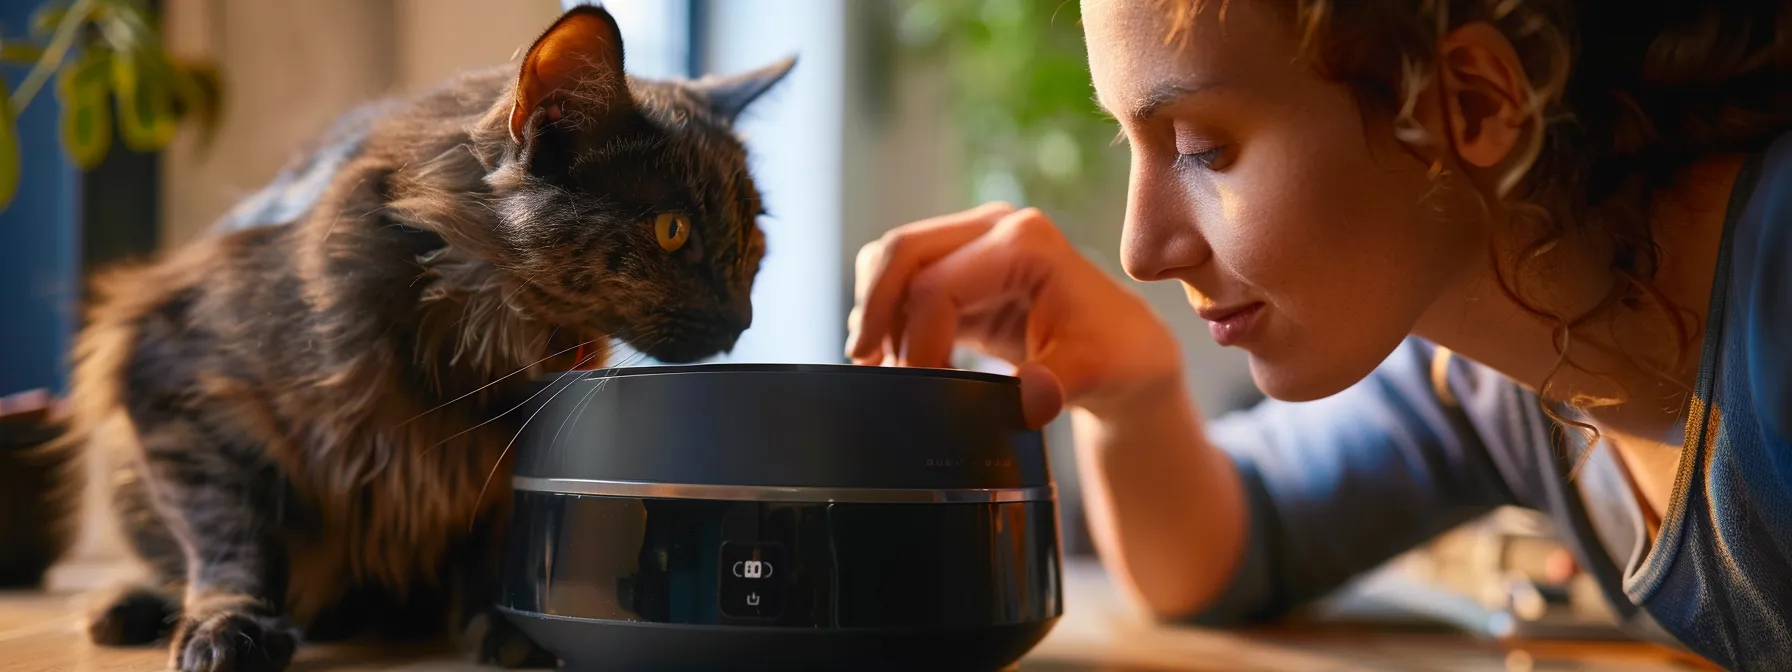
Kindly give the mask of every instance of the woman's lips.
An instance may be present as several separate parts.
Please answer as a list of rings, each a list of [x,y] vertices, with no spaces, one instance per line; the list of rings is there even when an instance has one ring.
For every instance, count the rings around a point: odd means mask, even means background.
[[[1231,346],[1245,339],[1251,334],[1264,305],[1260,302],[1228,307],[1214,307],[1197,309],[1197,314],[1209,323],[1210,333],[1216,342],[1223,347]]]

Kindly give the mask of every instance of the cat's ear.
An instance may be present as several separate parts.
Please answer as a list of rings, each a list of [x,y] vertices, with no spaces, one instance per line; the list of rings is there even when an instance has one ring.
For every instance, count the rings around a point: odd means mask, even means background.
[[[616,21],[605,9],[590,5],[578,5],[567,11],[531,45],[523,59],[517,81],[515,98],[509,120],[509,129],[513,141],[523,143],[529,122],[539,110],[546,110],[546,121],[555,121],[567,112],[566,106],[573,105],[584,119],[600,122],[618,117],[633,105],[625,79],[621,33]]]
[[[734,121],[744,109],[787,75],[796,63],[796,56],[790,56],[753,71],[726,76],[706,76],[691,83],[691,87],[703,96],[714,113],[730,122]]]

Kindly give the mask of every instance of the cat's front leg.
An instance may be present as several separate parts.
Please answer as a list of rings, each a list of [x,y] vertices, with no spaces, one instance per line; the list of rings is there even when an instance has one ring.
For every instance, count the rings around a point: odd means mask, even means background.
[[[214,593],[206,596],[189,595],[184,606],[186,615],[176,634],[170,662],[171,668],[183,672],[216,672],[239,671],[278,672],[287,669],[296,650],[297,637],[284,618],[273,612],[262,599],[243,594]]]
[[[557,658],[537,644],[494,608],[488,606],[472,612],[469,618],[461,625],[459,636],[461,648],[470,658],[479,664],[507,668],[552,669],[557,665]]]
[[[276,471],[259,448],[201,441],[216,433],[179,421],[140,424],[145,463],[156,505],[179,540],[187,562],[187,589],[170,653],[170,667],[181,672],[279,671],[288,668],[297,646],[297,634],[282,612],[288,576],[287,556],[276,527],[274,512],[282,489]]]
[[[451,575],[449,626],[461,651],[476,663],[504,668],[555,668],[558,659],[533,641],[496,609],[499,559],[497,553],[502,543],[502,527],[492,517],[483,520],[464,553],[457,554],[460,559]]]

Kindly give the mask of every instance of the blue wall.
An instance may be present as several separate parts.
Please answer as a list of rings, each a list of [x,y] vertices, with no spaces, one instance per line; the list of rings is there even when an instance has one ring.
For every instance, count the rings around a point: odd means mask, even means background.
[[[0,214],[0,395],[46,387],[59,394],[64,391],[69,337],[78,317],[80,238],[79,173],[68,161],[60,145],[58,127],[60,110],[52,81],[39,91],[19,121],[22,159],[22,181],[15,199]],[[9,37],[17,37],[29,24],[29,15],[40,3],[26,0],[0,1],[0,22]],[[25,68],[4,68],[9,96],[25,76]]]

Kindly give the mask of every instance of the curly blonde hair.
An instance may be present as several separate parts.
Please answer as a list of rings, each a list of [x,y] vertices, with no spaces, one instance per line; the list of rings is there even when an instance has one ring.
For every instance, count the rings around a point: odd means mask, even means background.
[[[1601,316],[1615,317],[1615,306],[1659,312],[1674,337],[1669,355],[1650,358],[1618,346],[1620,353],[1665,380],[1681,365],[1701,318],[1675,306],[1652,284],[1661,253],[1650,226],[1651,195],[1693,161],[1706,155],[1756,150],[1792,126],[1792,14],[1786,3],[1727,0],[1276,0],[1273,5],[1300,39],[1301,50],[1322,76],[1350,87],[1364,115],[1380,115],[1392,123],[1396,137],[1414,148],[1437,144],[1413,118],[1421,94],[1435,77],[1438,40],[1458,26],[1480,20],[1496,27],[1512,43],[1530,80],[1530,131],[1524,152],[1499,182],[1496,196],[1514,216],[1513,231],[1527,241],[1513,258],[1493,260],[1501,289],[1530,314],[1555,324],[1557,361],[1539,390],[1544,412],[1557,422],[1598,435],[1592,426],[1563,417],[1549,406],[1549,383],[1564,365],[1582,370],[1568,354],[1575,335]],[[1611,271],[1618,282],[1600,306],[1577,315],[1558,314],[1527,298],[1524,268],[1567,236],[1587,233],[1607,236],[1612,244]],[[1172,20],[1167,40],[1186,39],[1201,11],[1217,10],[1222,21],[1230,0],[1157,0]],[[1576,394],[1563,401],[1580,408],[1622,403],[1622,390],[1611,398]]]

